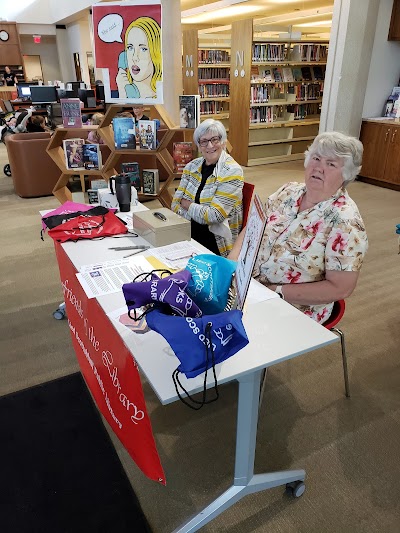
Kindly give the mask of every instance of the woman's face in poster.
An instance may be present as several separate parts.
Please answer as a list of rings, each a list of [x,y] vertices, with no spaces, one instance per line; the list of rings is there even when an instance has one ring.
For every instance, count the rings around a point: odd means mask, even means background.
[[[128,67],[135,82],[140,82],[152,76],[154,67],[150,55],[147,37],[142,29],[134,27],[129,32],[127,42],[127,59]]]

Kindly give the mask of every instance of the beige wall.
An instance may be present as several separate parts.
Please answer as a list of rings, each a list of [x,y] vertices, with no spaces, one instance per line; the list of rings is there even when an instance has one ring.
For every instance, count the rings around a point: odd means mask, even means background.
[[[43,74],[45,84],[49,80],[53,81],[62,79],[59,64],[56,42],[56,37],[47,35],[41,37],[41,44],[35,44],[33,41],[32,35],[20,35],[22,54],[25,55],[39,55],[40,57]]]

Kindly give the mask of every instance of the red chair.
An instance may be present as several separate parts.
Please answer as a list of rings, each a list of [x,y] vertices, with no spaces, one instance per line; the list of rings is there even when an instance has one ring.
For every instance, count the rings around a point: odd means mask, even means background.
[[[255,186],[252,184],[245,182],[244,181],[242,193],[243,197],[242,201],[243,205],[243,216],[242,227],[243,229],[246,225],[248,216],[251,204],[253,194]]]
[[[345,385],[346,397],[350,397],[348,373],[346,352],[345,345],[345,340],[343,331],[335,327],[339,322],[343,316],[345,311],[345,300],[339,300],[334,303],[334,306],[331,315],[327,321],[323,325],[323,326],[336,334],[340,337],[341,344],[342,356],[344,379]]]

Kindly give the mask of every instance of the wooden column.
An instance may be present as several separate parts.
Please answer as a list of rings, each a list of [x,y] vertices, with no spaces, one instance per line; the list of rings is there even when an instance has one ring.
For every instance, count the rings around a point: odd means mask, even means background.
[[[240,164],[246,166],[248,159],[249,125],[250,99],[250,86],[252,54],[253,22],[251,19],[238,21],[232,24],[231,43],[230,95],[229,130],[229,140],[233,148],[231,154],[234,159]]]

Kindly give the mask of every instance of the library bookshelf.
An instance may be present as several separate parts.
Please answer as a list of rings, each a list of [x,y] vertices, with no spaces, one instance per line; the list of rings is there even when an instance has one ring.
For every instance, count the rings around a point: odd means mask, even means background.
[[[240,165],[251,166],[298,159],[302,159],[304,151],[318,132],[328,46],[328,41],[270,41],[253,38],[253,20],[245,20],[232,23],[231,69],[229,138],[233,148],[232,155]]]
[[[198,34],[197,30],[185,30],[183,33],[183,51],[184,55],[183,76],[183,84],[184,94],[200,94],[200,121],[210,118],[220,120],[228,130],[230,93],[230,49],[226,47],[216,46],[199,47]]]

